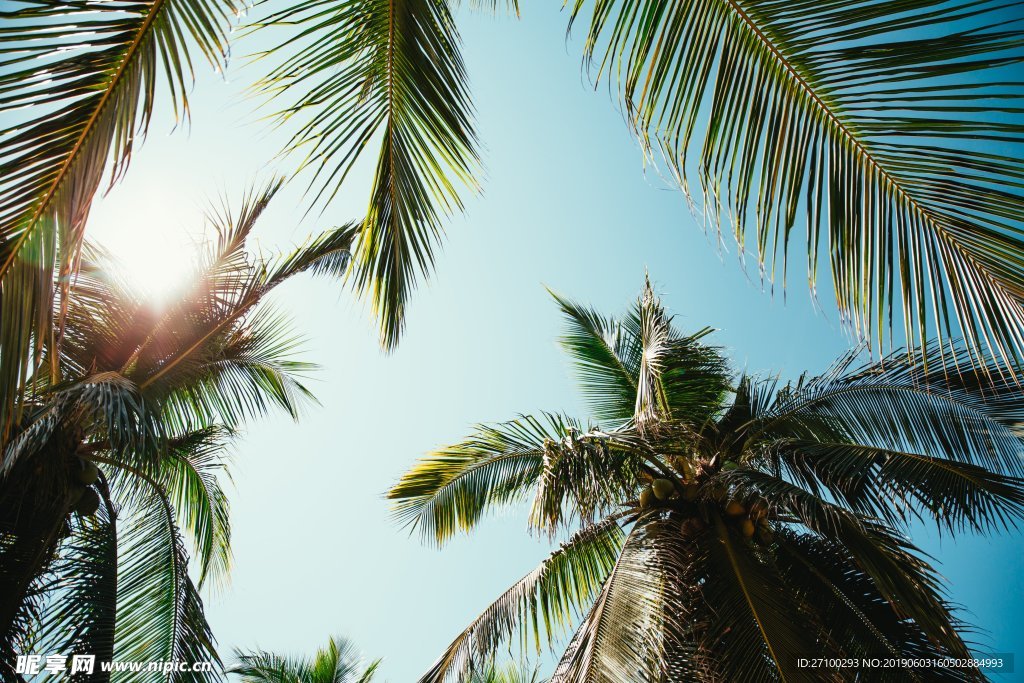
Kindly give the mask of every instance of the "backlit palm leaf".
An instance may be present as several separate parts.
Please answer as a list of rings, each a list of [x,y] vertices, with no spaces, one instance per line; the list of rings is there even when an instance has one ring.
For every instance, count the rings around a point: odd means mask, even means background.
[[[686,187],[686,174],[695,166],[707,209],[719,223],[728,216],[740,244],[752,243],[765,277],[774,280],[778,266],[784,270],[794,229],[806,227],[809,286],[814,289],[819,256],[827,253],[841,315],[863,338],[880,342],[892,330],[894,309],[902,314],[905,339],[911,344],[934,334],[963,336],[971,348],[1009,364],[1024,354],[1024,125],[1019,64],[1024,58],[1020,2],[922,0],[894,3],[883,0],[680,0],[571,0],[573,21],[590,19],[584,54],[598,76],[617,80],[632,125],[649,149],[658,149]]]
[[[162,82],[176,113],[187,112],[186,91],[192,76],[192,48],[216,66],[224,59],[229,12],[236,10],[232,0],[14,0],[0,15],[0,112],[6,121],[0,135],[0,396],[0,418],[6,434],[19,384],[30,367],[30,348],[38,352],[60,334],[49,326],[55,287],[66,293],[77,263],[89,206],[107,168],[114,179],[125,170],[138,136],[145,134]]]
[[[312,186],[318,200],[330,201],[368,144],[380,142],[367,213],[354,254],[353,276],[359,289],[368,296],[380,320],[382,344],[390,349],[396,345],[404,323],[405,305],[417,279],[426,276],[432,268],[434,250],[441,237],[443,215],[462,207],[459,186],[476,187],[472,174],[477,164],[472,118],[458,36],[447,3],[424,0],[397,2],[390,0],[316,0],[292,6],[273,15],[260,25],[297,25],[297,31],[277,48],[287,55],[257,88],[262,94],[275,96],[284,102],[277,119],[282,123],[295,116],[301,119],[288,147],[304,155],[301,167],[313,167]]]

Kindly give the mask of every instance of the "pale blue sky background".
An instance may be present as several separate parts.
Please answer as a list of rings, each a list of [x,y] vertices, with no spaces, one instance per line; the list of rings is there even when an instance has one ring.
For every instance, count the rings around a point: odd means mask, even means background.
[[[230,587],[208,600],[210,617],[221,645],[310,653],[332,633],[349,634],[370,657],[384,657],[383,677],[393,683],[415,680],[477,612],[548,553],[546,543],[526,536],[524,511],[506,513],[439,552],[391,523],[383,493],[419,454],[465,435],[475,422],[508,419],[523,411],[562,410],[585,417],[564,357],[556,346],[561,323],[543,285],[617,313],[639,292],[645,268],[684,329],[712,325],[739,367],[795,375],[803,370],[819,371],[848,346],[826,287],[822,313],[814,312],[803,281],[803,262],[795,263],[788,301],[763,293],[753,270],[749,279],[737,266],[734,246],[721,258],[688,211],[682,196],[642,169],[641,155],[603,86],[596,94],[581,75],[578,44],[564,42],[566,16],[553,5],[529,3],[520,20],[459,12],[487,171],[482,196],[468,200],[466,215],[452,218],[435,277],[412,300],[405,339],[395,354],[383,356],[366,309],[333,282],[306,279],[290,283],[276,299],[308,340],[305,357],[324,366],[311,385],[321,402],[298,424],[276,415],[250,427],[237,447],[233,500],[235,566]],[[226,80],[203,70],[192,98],[192,127],[172,133],[171,119],[158,115],[124,182],[96,207],[89,233],[131,260],[144,253],[153,269],[172,267],[178,246],[199,233],[204,204],[223,193],[237,202],[243,188],[291,167],[268,161],[284,140],[254,122],[253,105],[240,96],[252,72],[239,68],[242,43]],[[993,651],[1024,653],[1024,575],[1019,535],[952,542],[921,533],[915,538],[941,561],[955,600],[969,606]],[[304,220],[300,181],[281,193],[256,232],[267,250],[299,241],[311,231],[363,215],[368,175],[353,180],[325,215]]]

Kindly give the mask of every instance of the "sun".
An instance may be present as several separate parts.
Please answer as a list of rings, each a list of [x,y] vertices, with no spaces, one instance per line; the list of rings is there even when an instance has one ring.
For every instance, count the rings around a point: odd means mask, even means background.
[[[197,258],[197,245],[189,239],[175,239],[168,235],[148,235],[127,239],[112,250],[127,280],[135,289],[139,297],[152,303],[162,303],[172,299],[188,285],[195,271]]]
[[[167,303],[183,291],[194,277],[199,258],[200,242],[196,235],[190,234],[176,216],[165,215],[149,219],[145,225],[125,220],[111,220],[97,221],[96,228],[89,231],[89,239],[100,246],[113,256],[122,275],[139,298],[155,305]]]

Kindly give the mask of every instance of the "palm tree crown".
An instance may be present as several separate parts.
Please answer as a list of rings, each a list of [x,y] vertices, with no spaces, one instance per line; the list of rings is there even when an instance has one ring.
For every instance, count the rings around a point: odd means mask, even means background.
[[[238,662],[230,671],[238,675],[244,683],[371,683],[381,660],[377,660],[367,664],[363,663],[353,643],[345,638],[332,637],[326,646],[318,651],[312,658],[291,658],[264,651],[238,652]]]
[[[439,544],[476,524],[490,508],[531,498],[529,526],[546,534],[571,533],[549,558],[505,592],[457,637],[421,682],[455,680],[517,633],[541,644],[584,615],[551,680],[557,682],[717,680],[741,681],[804,680],[796,660],[810,652],[828,656],[965,656],[964,626],[944,597],[940,577],[902,533],[910,521],[924,518],[947,532],[983,532],[1018,523],[1024,514],[1022,412],[1015,384],[972,367],[960,353],[957,366],[923,368],[903,353],[858,368],[851,353],[823,375],[781,384],[776,378],[734,377],[719,350],[704,343],[708,329],[688,336],[679,332],[648,285],[628,314],[617,320],[557,296],[570,328],[562,343],[575,362],[584,394],[601,426],[550,413],[480,428],[471,438],[426,456],[390,491],[399,517]],[[981,680],[976,669],[874,671],[881,680]]]
[[[301,272],[341,275],[347,264],[354,227],[347,226],[324,233],[293,252],[274,258],[254,258],[246,252],[246,237],[279,185],[275,184],[247,199],[240,211],[214,216],[218,231],[188,289],[178,300],[158,308],[138,299],[104,254],[90,248],[65,313],[60,357],[44,358],[19,400],[20,415],[0,463],[0,656],[7,667],[33,638],[56,653],[94,654],[98,661],[219,661],[197,588],[206,581],[223,579],[230,565],[230,529],[227,503],[222,487],[226,445],[241,422],[278,406],[294,416],[311,397],[300,380],[312,367],[292,358],[297,345],[288,323],[262,300],[274,287]],[[198,585],[191,579],[188,546],[194,551]],[[187,675],[174,672],[175,680],[194,680]]]

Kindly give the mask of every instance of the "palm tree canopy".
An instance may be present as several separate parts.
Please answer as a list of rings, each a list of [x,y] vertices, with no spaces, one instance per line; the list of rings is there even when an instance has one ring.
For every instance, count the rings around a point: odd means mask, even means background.
[[[264,651],[243,652],[237,651],[238,663],[229,670],[239,676],[244,683],[371,683],[381,660],[365,664],[351,641],[341,637],[332,637],[325,648],[320,649],[312,658],[291,658]]]
[[[65,337],[55,364],[46,357],[20,400],[21,413],[0,465],[0,624],[5,663],[33,632],[54,652],[89,652],[99,660],[219,662],[198,590],[206,581],[223,582],[230,567],[230,527],[226,494],[226,447],[243,421],[278,407],[295,417],[312,397],[301,381],[314,367],[293,358],[298,345],[289,323],[264,300],[276,286],[305,271],[340,277],[347,266],[355,224],[328,231],[287,254],[255,258],[246,251],[246,239],[280,184],[250,194],[240,209],[211,215],[217,230],[189,287],[179,299],[159,307],[138,299],[106,254],[89,247],[65,314]],[[90,489],[80,472],[93,466],[98,511],[68,515]],[[217,674],[176,672],[173,680],[208,680]],[[191,549],[198,582],[190,577]]]
[[[13,407],[27,373],[32,371],[46,347],[59,342],[61,306],[57,306],[58,326],[52,326],[54,296],[66,297],[79,260],[88,210],[107,170],[114,181],[125,171],[137,141],[144,135],[161,94],[180,119],[188,113],[187,93],[196,56],[221,69],[226,55],[229,18],[239,6],[231,0],[13,0],[1,12],[3,46],[0,50],[0,147],[0,322],[0,425],[5,435],[16,417]]]
[[[991,367],[974,367],[962,346],[946,368],[917,364],[905,351],[861,366],[853,352],[820,375],[782,384],[777,378],[733,374],[719,350],[705,343],[706,330],[690,335],[679,333],[649,285],[624,317],[612,319],[562,297],[555,297],[569,324],[562,343],[579,370],[582,392],[603,424],[587,423],[554,414],[480,427],[471,438],[422,458],[389,492],[399,518],[437,544],[473,527],[494,507],[530,501],[529,528],[552,536],[569,534],[548,559],[505,592],[458,636],[421,682],[455,681],[518,634],[524,644],[551,642],[582,617],[551,681],[566,683],[635,680],[802,680],[796,659],[811,652],[837,656],[964,656],[970,651],[961,634],[969,630],[945,598],[941,577],[904,535],[910,521],[925,520],[948,532],[989,532],[1019,524],[1024,515],[1022,409],[1015,383]],[[870,672],[881,680],[982,680],[976,669]]]

